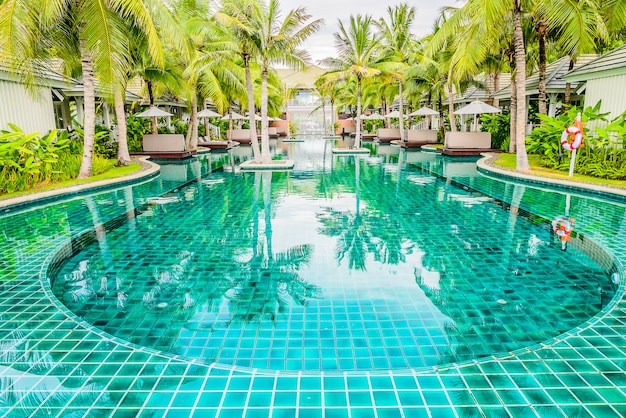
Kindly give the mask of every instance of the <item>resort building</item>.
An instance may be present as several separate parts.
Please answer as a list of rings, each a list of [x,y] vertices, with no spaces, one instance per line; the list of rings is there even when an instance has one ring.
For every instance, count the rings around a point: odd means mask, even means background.
[[[610,114],[606,117],[611,120],[623,114],[626,110],[626,97],[623,92],[626,92],[626,44],[620,47],[567,73],[562,77],[567,81],[573,83],[579,83],[578,91],[584,94],[584,107],[594,106],[601,101],[600,112]]]
[[[570,58],[566,56],[546,65],[546,90],[548,105],[548,116],[555,116],[557,111],[560,107],[566,91],[568,81],[562,77],[570,70]],[[527,106],[531,106],[536,105],[539,93],[539,73],[536,71],[526,79],[526,102]],[[511,83],[494,94],[493,97],[499,100],[501,105],[507,106],[510,101],[511,93]],[[579,91],[580,83],[571,81],[570,86],[571,95],[570,104],[577,105],[582,102],[583,98]],[[600,55],[594,54],[584,54],[579,56],[573,66],[573,69],[577,69],[596,59]]]
[[[9,123],[16,125],[27,133],[36,132],[44,133],[56,128],[66,128],[69,123],[69,108],[64,106],[65,96],[63,92],[70,85],[62,75],[49,71],[42,71],[35,81],[34,85],[28,87],[16,76],[11,73],[8,68],[0,68],[0,130],[9,129]]]
[[[288,95],[289,95],[285,109],[285,119],[295,125],[296,131],[300,134],[319,134],[323,133],[323,121],[324,113],[327,121],[327,125],[330,124],[331,119],[329,106],[323,113],[321,107],[321,103],[314,84],[317,77],[321,76],[326,70],[317,66],[313,65],[301,71],[289,69],[276,69],[283,82]]]

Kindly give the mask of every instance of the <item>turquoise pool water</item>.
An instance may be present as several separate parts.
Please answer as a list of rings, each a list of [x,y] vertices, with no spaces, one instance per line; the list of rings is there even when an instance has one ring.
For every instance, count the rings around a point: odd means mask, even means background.
[[[304,174],[263,172],[234,174],[220,170],[169,193],[163,202],[146,204],[132,220],[99,233],[95,241],[73,256],[52,279],[54,294],[77,315],[106,332],[133,343],[193,359],[261,369],[303,371],[383,370],[445,365],[505,353],[553,338],[594,316],[614,294],[607,273],[584,254],[575,238],[564,253],[548,221],[522,212],[512,213],[508,205],[487,194],[469,190],[390,158],[354,156],[338,159],[328,171],[321,167]],[[448,168],[474,166],[473,161],[446,161]],[[103,204],[94,198],[92,211]]]
[[[0,416],[384,417],[457,416],[617,416],[625,415],[626,319],[623,308],[624,201],[582,194],[575,189],[556,191],[481,175],[473,162],[374,145],[371,158],[333,157],[326,141],[312,139],[300,144],[277,144],[277,152],[296,161],[296,169],[289,173],[238,173],[236,162],[247,157],[248,149],[162,167],[160,175],[140,183],[6,211],[0,218]],[[565,213],[576,218],[575,231],[565,252],[550,232],[550,220]],[[169,204],[150,198],[171,197]]]

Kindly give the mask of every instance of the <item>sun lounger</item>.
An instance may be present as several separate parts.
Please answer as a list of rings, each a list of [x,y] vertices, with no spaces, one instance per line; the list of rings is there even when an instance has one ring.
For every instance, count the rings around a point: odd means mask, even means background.
[[[361,132],[361,139],[364,140],[374,140],[376,137],[377,139],[377,134],[373,133],[365,132]],[[350,133],[350,136],[354,138],[356,136],[356,132],[352,132],[354,133]]]
[[[491,148],[491,134],[488,132],[447,132],[445,137],[444,148],[442,153],[446,155],[478,155],[483,152],[493,151]]]
[[[279,137],[278,130],[276,127],[268,127],[268,134],[270,138],[277,138]]]
[[[205,137],[200,141],[198,142],[198,146],[204,147],[219,151],[221,150],[225,151],[234,147],[239,146],[239,142],[234,141],[230,140],[209,140]]]
[[[227,139],[241,143],[249,144],[251,142],[250,137],[250,129],[242,129],[238,128],[238,129],[229,130],[227,133]],[[259,137],[258,133],[256,137]]]
[[[437,131],[433,130],[424,130],[410,129],[406,131],[407,133],[407,137],[405,141],[398,141],[399,145],[405,148],[418,148],[424,145],[433,144],[437,144]]]
[[[398,128],[382,128],[378,130],[377,138],[379,142],[384,143],[388,143],[392,141],[393,140],[399,140],[401,139],[400,134],[400,129]]]
[[[340,133],[343,137],[344,136],[350,135],[356,132],[356,127],[354,126],[342,126],[344,127],[340,127]]]
[[[181,134],[148,134],[143,136],[143,154],[149,155],[154,158],[172,158],[176,159],[185,158],[192,156],[194,152],[190,150],[186,150],[185,143],[185,137]]]
[[[270,127],[270,129],[275,128],[278,135],[279,136],[287,136],[287,132],[285,127],[281,126],[277,126],[273,127]]]

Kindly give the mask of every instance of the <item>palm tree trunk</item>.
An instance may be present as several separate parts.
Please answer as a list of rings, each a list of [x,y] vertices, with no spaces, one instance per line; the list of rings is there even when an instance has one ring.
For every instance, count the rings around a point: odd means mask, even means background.
[[[150,107],[154,107],[154,94],[152,84],[153,83],[149,80],[145,80],[147,89],[148,90],[149,102]],[[151,117],[151,133],[155,135],[158,134],[158,129],[157,118],[155,117]]]
[[[92,175],[93,153],[95,137],[95,88],[93,70],[93,66],[90,54],[85,45],[85,40],[80,40],[79,45],[80,50],[84,92],[84,124],[83,153],[78,179],[87,178]]]
[[[198,121],[197,112],[198,114],[197,105],[198,103],[197,96],[194,91],[192,99],[191,107],[191,111],[190,122],[188,128],[188,136],[190,133],[190,138],[187,143],[187,150],[193,150],[197,149],[198,139]]]
[[[336,117],[334,109],[334,100],[331,99],[330,103],[331,105],[331,110],[330,108],[331,114],[331,125],[333,130],[331,134],[332,135],[336,135],[337,131],[336,133],[335,123]]]
[[[443,107],[442,96],[442,92],[443,91],[439,90],[438,100],[439,120],[439,129],[442,137],[442,141],[443,141],[445,145],[445,133],[446,135],[445,128],[444,118]]]
[[[567,82],[566,83],[565,87],[564,100],[564,110],[568,110],[571,106],[570,107],[571,97],[571,83]],[[572,71],[574,66],[574,61],[571,57],[570,59],[569,66],[569,71]]]
[[[493,91],[494,93],[500,90],[500,82],[501,74],[499,70],[495,70],[493,74]],[[493,98],[492,103],[493,106],[498,107],[499,105],[499,99],[497,98]]]
[[[255,113],[254,96],[254,92],[249,62],[250,58],[248,55],[244,55],[244,64],[248,99],[248,103],[250,138],[253,155],[254,160],[258,161],[262,158],[261,156],[256,129]]]
[[[268,108],[268,90],[267,83],[269,67],[269,63],[263,65],[262,75],[261,96],[261,159],[262,163],[266,164],[271,162],[271,156],[269,148],[268,122],[267,118]]]
[[[361,96],[362,92],[361,81],[361,77],[357,75],[357,107],[356,124],[356,128],[354,146],[356,148],[360,148],[361,132],[360,122],[361,116]]]
[[[323,123],[323,135],[327,135],[327,126],[325,112],[325,99],[326,98],[322,97],[322,105]]]
[[[515,77],[511,77],[511,93],[510,116],[510,139],[509,148],[508,152],[512,154],[516,152],[516,131],[517,109],[517,91],[516,86]]]
[[[400,132],[400,136],[401,140],[405,140],[404,118],[404,112],[403,91],[403,85],[402,80],[400,80],[399,85],[399,116]]]
[[[448,82],[448,99],[449,109],[450,131],[452,132],[456,132],[457,130],[456,128],[456,124],[454,112],[454,95],[453,86],[451,82]]]
[[[539,53],[539,75],[538,98],[538,111],[540,114],[547,115],[546,94],[546,65],[547,61],[546,54],[546,48],[547,26],[544,21],[540,21],[537,28],[538,33]]]
[[[428,92],[427,101],[427,105],[428,107],[432,107],[432,89],[429,89]],[[433,116],[429,115],[427,121],[428,119],[428,130],[431,130],[432,128],[432,117]]]
[[[525,83],[526,72],[525,49],[521,18],[521,0],[515,0],[514,17],[514,40],[515,44],[516,78],[516,85],[518,105],[516,111],[516,169],[519,171],[529,171],[529,167],[528,158],[525,145],[526,114],[526,87]]]
[[[122,86],[116,86],[114,93],[114,106],[117,122],[117,139],[118,141],[117,166],[128,166],[130,163],[130,159],[127,138],[127,129],[126,116],[124,106],[124,100],[122,90]]]

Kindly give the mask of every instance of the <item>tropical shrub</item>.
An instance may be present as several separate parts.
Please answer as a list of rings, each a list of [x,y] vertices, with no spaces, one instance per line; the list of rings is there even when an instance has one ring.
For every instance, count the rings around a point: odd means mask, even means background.
[[[289,121],[289,131],[291,136],[294,137],[297,135],[298,131],[298,129],[295,124],[291,121]]]
[[[26,134],[18,127],[10,124],[11,131],[0,131],[0,194],[12,193],[46,185],[55,182],[69,180],[77,177],[80,168],[82,157],[82,141],[77,139],[80,135],[74,132],[70,133],[54,130],[41,137],[38,133]],[[108,169],[109,165],[107,159],[97,154],[93,156],[93,171],[94,175],[100,174]]]
[[[151,122],[149,118],[140,118],[133,116],[129,116],[127,119],[127,139],[128,147],[130,152],[139,152],[143,151],[142,144],[142,139],[144,135],[151,132]]]
[[[609,179],[626,179],[626,151],[623,147],[626,136],[626,118],[622,115],[603,128],[599,127],[593,130],[584,126],[584,146],[577,150],[575,172]],[[606,114],[599,113],[600,103],[595,106],[582,109],[573,107],[556,117],[551,117],[543,115],[537,115],[542,120],[542,124],[536,127],[527,139],[527,153],[540,155],[542,165],[548,168],[565,171],[569,170],[570,152],[563,149],[560,142],[563,132],[575,120],[576,116],[580,111],[583,123],[596,120],[607,121]],[[615,145],[622,145],[621,149]]]
[[[510,113],[498,113],[494,114],[482,114],[480,118],[481,124],[481,131],[491,133],[491,145],[492,149],[508,150],[508,145],[510,141]]]
[[[56,164],[60,157],[60,152],[69,147],[68,139],[57,138],[57,130],[53,130],[46,135],[40,137],[38,133],[26,134],[17,126],[9,124],[11,130],[0,132],[0,193],[8,193],[26,189],[38,183],[49,181],[56,169]]]
[[[94,151],[95,153],[108,159],[116,158],[118,151],[118,142],[114,140],[111,134],[111,130],[105,126],[101,125],[96,125],[95,128],[96,135],[94,145]]]

